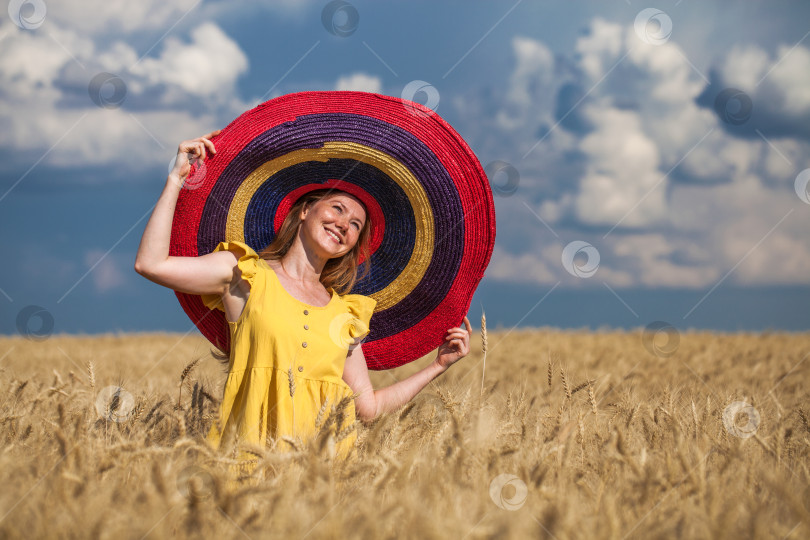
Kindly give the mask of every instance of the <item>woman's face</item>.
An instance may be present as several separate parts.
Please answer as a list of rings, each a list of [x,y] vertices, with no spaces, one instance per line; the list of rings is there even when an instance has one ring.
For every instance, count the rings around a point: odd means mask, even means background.
[[[302,224],[302,233],[310,240],[313,247],[317,246],[324,256],[329,259],[339,257],[347,253],[354,247],[358,240],[360,232],[365,224],[366,216],[364,208],[354,196],[336,192],[325,197],[303,209],[301,214]]]

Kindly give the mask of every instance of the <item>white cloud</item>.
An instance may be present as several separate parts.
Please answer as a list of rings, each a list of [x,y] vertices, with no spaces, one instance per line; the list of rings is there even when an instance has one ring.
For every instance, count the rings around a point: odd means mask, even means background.
[[[486,272],[486,276],[496,280],[520,283],[545,284],[552,284],[556,282],[560,270],[550,265],[549,254],[538,254],[527,252],[520,254],[509,253],[496,244],[489,266]]]
[[[624,33],[621,25],[608,22],[596,17],[589,26],[589,35],[579,38],[574,49],[580,56],[580,65],[593,82],[602,79],[607,71],[620,57],[624,48]]]
[[[112,254],[105,255],[105,251],[96,249],[92,249],[85,253],[84,262],[88,269],[92,268],[88,277],[92,279],[93,285],[97,293],[104,293],[110,290],[115,289],[125,284],[127,280],[126,276],[119,263]]]
[[[719,67],[723,79],[727,84],[744,89],[753,89],[767,70],[770,63],[767,53],[755,45],[734,46]]]
[[[146,58],[131,68],[131,73],[145,78],[148,83],[154,85],[163,84],[180,89],[188,94],[196,95],[227,94],[232,92],[237,78],[248,70],[248,60],[237,43],[230,38],[215,24],[207,22],[192,30],[190,43],[184,43],[177,39],[169,37],[165,41],[165,45],[159,58]]]
[[[537,92],[539,88],[547,87],[553,84],[554,68],[554,60],[553,53],[544,44],[528,38],[518,36],[512,39],[513,48],[516,58],[516,67],[512,74],[507,99],[518,106],[529,107],[536,103]]]
[[[72,31],[54,27],[48,29],[48,34],[30,32],[19,28],[7,19],[0,19],[0,30],[5,36],[2,41],[3,53],[0,57],[0,79],[3,83],[3,92],[11,91],[16,95],[24,95],[34,89],[52,85],[64,65],[72,61],[72,56],[91,57],[96,49],[92,41]]]
[[[766,79],[772,87],[781,91],[783,100],[782,104],[786,113],[796,115],[805,115],[810,114],[810,49],[800,45],[794,49],[787,46],[781,46],[775,56],[780,59]]]
[[[509,87],[502,104],[495,117],[498,129],[511,131],[523,129],[528,123],[532,124],[544,122],[551,124],[553,107],[556,91],[562,81],[559,73],[555,73],[555,63],[553,55],[549,48],[542,43],[529,38],[517,36],[512,39],[512,47],[515,58],[516,66],[509,79]]]
[[[201,0],[174,0],[170,2],[159,0],[142,0],[135,2],[128,0],[62,0],[47,3],[47,18],[44,26],[55,24],[72,28],[84,34],[112,33],[117,32],[130,33],[137,30],[170,27],[183,16],[201,5]]]
[[[755,45],[737,46],[732,49],[718,71],[718,80],[714,81],[717,86],[735,88],[747,94],[751,100],[753,106],[751,120],[767,136],[786,134],[799,134],[806,141],[810,136],[810,130],[807,126],[810,121],[810,49],[800,43],[794,46],[780,46],[772,55]]]
[[[718,278],[718,269],[712,264],[711,255],[701,247],[695,245],[688,240],[658,233],[646,233],[634,235],[627,235],[611,240],[613,256],[618,260],[636,267],[636,271],[632,281],[634,286],[659,287],[690,287],[699,288]],[[671,260],[677,253],[682,253],[689,261],[681,265]]]
[[[359,91],[377,93],[382,93],[382,83],[381,78],[360,72],[348,75],[340,77],[335,85],[335,90],[346,91]]]
[[[658,185],[662,175],[658,169],[660,163],[657,145],[642,130],[643,119],[635,112],[596,106],[586,108],[586,113],[595,126],[595,130],[581,140],[580,149],[586,157],[587,166],[585,174],[581,180],[579,193],[575,201],[575,214],[580,222],[588,224],[614,226],[621,220],[623,226],[643,226],[652,224],[662,219],[666,213],[665,190]]]
[[[764,174],[769,177],[778,181],[783,181],[792,182],[795,178],[797,171],[796,164],[807,160],[807,155],[802,155],[806,150],[806,146],[794,139],[777,139],[771,141],[771,144],[762,144],[765,155],[762,159],[764,164]]]
[[[642,43],[630,27],[595,19],[575,47],[576,56],[554,58],[544,44],[528,38],[513,38],[514,68],[507,88],[501,95],[471,94],[471,98],[454,100],[458,112],[469,122],[474,144],[485,153],[511,162],[521,172],[521,182],[515,197],[497,200],[499,240],[487,275],[497,280],[551,284],[562,279],[567,287],[597,285],[707,288],[715,285],[730,270],[726,284],[806,284],[810,278],[810,247],[805,240],[809,213],[794,211],[770,234],[766,235],[791,209],[806,209],[791,190],[796,173],[810,166],[810,145],[801,139],[777,134],[763,138],[741,138],[726,127],[711,108],[697,102],[708,84],[675,41],[657,46]],[[717,62],[728,83],[744,88],[756,84],[771,70],[756,92],[750,91],[755,106],[786,118],[787,111],[805,115],[810,103],[810,52],[801,45],[791,52],[784,46],[771,56],[757,48],[736,48]],[[603,259],[593,279],[569,279],[559,264],[560,238],[592,237]],[[570,129],[556,119],[560,89],[570,83],[591,91],[571,113],[589,124],[585,130]],[[553,235],[522,207],[524,202],[553,229]],[[623,217],[620,227],[603,237]],[[525,159],[522,155],[542,140]]]
[[[237,96],[235,85],[237,78],[248,70],[247,57],[237,43],[212,22],[198,24],[187,39],[170,37],[157,46],[153,56],[138,61],[137,52],[122,39],[107,43],[101,38],[92,38],[76,29],[59,27],[61,17],[53,16],[46,31],[29,32],[19,29],[8,20],[0,21],[0,30],[7,33],[3,43],[7,54],[0,56],[0,94],[6,106],[0,109],[0,144],[9,149],[47,156],[47,164],[57,166],[115,165],[114,173],[126,168],[155,164],[168,164],[179,142],[215,129],[250,107]],[[127,85],[123,107],[108,109],[95,106],[87,92],[94,75],[106,71],[116,75]],[[104,20],[117,17],[111,8],[94,15]],[[188,105],[195,105],[207,112],[190,111]]]

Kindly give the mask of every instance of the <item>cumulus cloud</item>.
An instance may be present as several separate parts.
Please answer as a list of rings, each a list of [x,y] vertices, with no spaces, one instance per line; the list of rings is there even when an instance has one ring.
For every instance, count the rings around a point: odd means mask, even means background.
[[[141,29],[168,27],[200,4],[200,0],[178,0],[171,2],[163,2],[159,0],[144,0],[137,2],[125,0],[64,0],[47,4],[47,24],[54,24],[75,29],[83,34],[93,34],[119,32],[128,33]]]
[[[47,156],[47,164],[54,166],[117,165],[110,175],[127,167],[168,163],[178,142],[219,127],[249,107],[235,94],[236,80],[249,69],[247,57],[236,42],[211,21],[195,25],[188,36],[168,36],[143,57],[120,36],[100,37],[83,30],[84,19],[80,12],[66,13],[59,8],[37,32],[24,31],[5,19],[0,24],[6,53],[0,57],[0,95],[6,104],[0,111],[0,144],[10,150],[27,151],[33,156]],[[93,21],[128,30],[151,24],[166,23],[177,15],[176,9],[157,8],[147,13],[137,6],[131,15],[117,2],[89,15]],[[94,77],[103,73],[110,73],[99,84]],[[99,107],[105,101],[110,107]]]
[[[538,253],[526,252],[519,254],[510,253],[496,244],[491,262],[486,272],[488,277],[498,280],[518,283],[545,284],[554,283],[557,279],[556,268],[550,265],[550,261],[553,257],[553,253]],[[560,251],[550,247],[551,251]]]
[[[664,218],[667,208],[663,189],[655,189],[661,177],[659,170],[660,160],[657,145],[642,129],[642,119],[637,113],[613,108],[596,109],[592,107],[587,111],[596,129],[581,139],[580,148],[587,162],[586,171],[580,182],[579,194],[573,202],[577,220],[583,224],[610,225],[621,222],[626,226],[637,226],[654,224]]]
[[[366,73],[359,72],[340,77],[335,85],[335,90],[359,91],[377,93],[382,93],[382,82],[380,78]]]
[[[186,43],[174,38],[167,38],[161,55],[157,58],[147,58],[130,68],[131,73],[145,78],[147,83],[153,85],[162,84],[180,89],[188,94],[211,95],[217,93],[227,94],[233,91],[237,77],[246,72],[248,67],[248,60],[237,43],[230,38],[215,24],[208,22],[192,30],[190,43]]]
[[[810,49],[801,44],[793,46],[781,45],[772,54],[755,45],[736,46],[728,53],[726,61],[711,71],[711,83],[699,97],[699,103],[709,109],[713,109],[722,117],[730,117],[732,122],[722,122],[721,126],[734,136],[752,139],[794,137],[810,141]],[[738,91],[725,98],[723,92],[731,89]]]
[[[810,249],[806,242],[807,214],[792,190],[794,175],[810,165],[810,145],[803,141],[796,125],[810,110],[810,56],[804,47],[780,47],[771,54],[755,47],[735,48],[718,61],[708,83],[675,41],[654,45],[642,42],[631,27],[596,18],[568,55],[553,55],[544,43],[525,37],[513,38],[514,67],[506,90],[468,95],[453,101],[480,153],[506,160],[519,170],[522,178],[515,197],[496,197],[499,239],[487,276],[499,280],[550,285],[562,280],[568,287],[593,285],[708,288],[721,281],[742,284],[808,283]],[[770,129],[774,137],[737,134],[718,114],[706,95],[716,95],[718,81],[750,92],[755,108],[782,127]],[[602,261],[593,279],[571,279],[562,267],[559,254],[566,241],[584,239],[599,249]],[[526,242],[528,230],[537,240]]]

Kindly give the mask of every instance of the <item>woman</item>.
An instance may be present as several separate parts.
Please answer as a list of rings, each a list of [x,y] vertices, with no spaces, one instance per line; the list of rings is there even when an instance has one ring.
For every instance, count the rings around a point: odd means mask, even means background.
[[[369,331],[368,324],[376,302],[367,296],[347,294],[357,279],[357,268],[361,255],[368,261],[368,241],[372,224],[362,202],[351,194],[336,190],[322,190],[303,196],[293,206],[273,242],[259,254],[242,242],[221,242],[213,252],[199,257],[168,257],[171,229],[177,197],[190,171],[190,159],[202,159],[217,152],[211,139],[219,130],[179,144],[176,162],[142,236],[134,270],[154,282],[180,292],[201,295],[206,306],[224,311],[232,335],[229,369],[219,421],[213,424],[208,439],[216,449],[226,428],[233,429],[244,441],[264,445],[271,436],[277,445],[282,436],[308,438],[317,430],[316,419],[343,398],[357,394],[347,409],[350,428],[335,427],[341,457],[348,454],[357,436],[352,428],[355,413],[365,422],[407,403],[432,380],[469,353],[470,321],[464,316],[464,327],[449,328],[433,362],[419,372],[386,388],[373,390],[360,340]]]

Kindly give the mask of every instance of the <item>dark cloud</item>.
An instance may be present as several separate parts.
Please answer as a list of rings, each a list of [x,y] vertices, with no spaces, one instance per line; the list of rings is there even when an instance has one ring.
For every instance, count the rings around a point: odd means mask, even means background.
[[[710,81],[694,102],[700,106],[713,111],[719,119],[718,125],[731,135],[740,138],[760,140],[764,137],[770,138],[793,137],[804,140],[810,140],[810,111],[803,114],[788,110],[783,90],[766,80],[753,90],[746,91],[725,80],[718,69],[712,69],[709,77]]]

